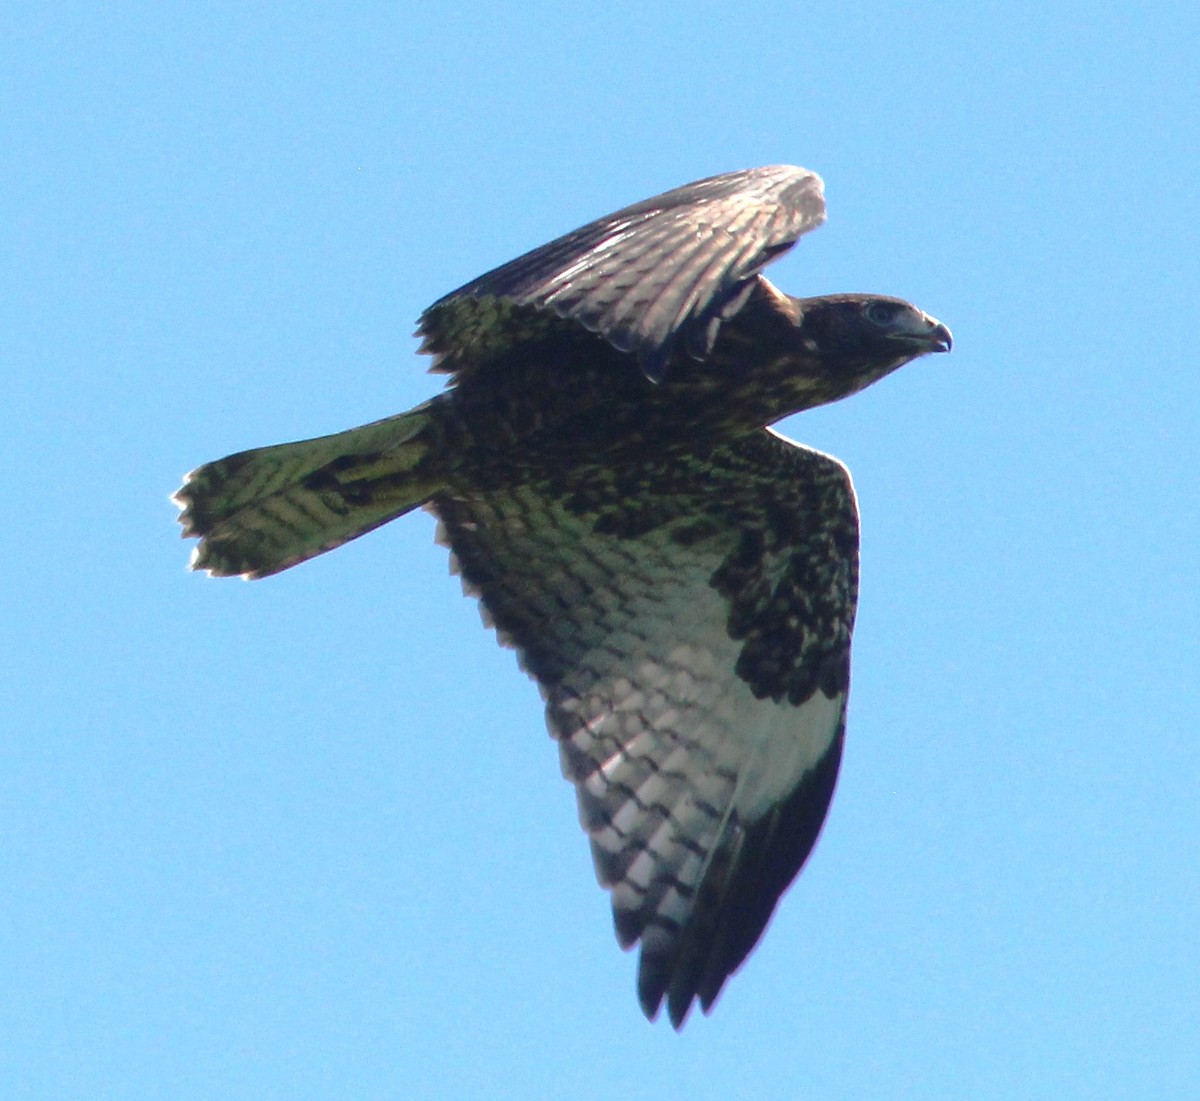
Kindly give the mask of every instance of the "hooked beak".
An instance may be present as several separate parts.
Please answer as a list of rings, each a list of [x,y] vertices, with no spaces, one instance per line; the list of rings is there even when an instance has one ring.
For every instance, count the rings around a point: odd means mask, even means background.
[[[896,318],[892,329],[889,335],[895,340],[905,345],[910,357],[933,353],[945,353],[951,350],[953,339],[949,328],[933,317],[914,307],[910,307]]]
[[[934,318],[926,314],[923,319],[929,324],[929,329],[924,338],[930,347],[930,351],[934,353],[947,353],[951,350],[953,343],[952,333],[947,326],[941,323]]]

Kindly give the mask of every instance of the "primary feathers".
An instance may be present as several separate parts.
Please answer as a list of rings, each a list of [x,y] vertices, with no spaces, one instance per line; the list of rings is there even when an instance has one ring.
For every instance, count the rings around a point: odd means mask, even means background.
[[[451,379],[447,390],[407,413],[334,435],[240,453],[194,470],[177,496],[185,535],[199,539],[192,565],[216,575],[267,576],[335,547],[422,504],[434,513],[465,586],[541,688],[566,777],[575,785],[599,880],[610,891],[618,939],[625,948],[641,942],[638,997],[651,1018],[664,1001],[677,1028],[697,998],[706,1011],[755,943],[814,845],[832,795],[842,750],[858,569],[858,512],[848,472],[835,459],[784,439],[767,427],[785,416],[853,393],[918,356],[951,348],[949,329],[907,302],[877,295],[785,296],[759,272],[825,218],[821,181],[803,168],[775,166],[713,177],[626,208],[506,264],[436,302],[420,318],[422,347]]]

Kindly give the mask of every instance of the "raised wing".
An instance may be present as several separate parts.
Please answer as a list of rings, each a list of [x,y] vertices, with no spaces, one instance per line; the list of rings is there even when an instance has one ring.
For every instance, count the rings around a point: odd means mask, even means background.
[[[666,997],[672,1022],[679,1028],[697,997],[705,1011],[760,937],[777,903],[811,851],[830,802],[841,754],[857,581],[857,512],[848,474],[837,461],[764,431],[705,457],[565,473],[560,480],[485,495],[452,489],[430,502],[468,590],[480,596],[485,615],[543,688],[550,731],[560,744],[564,773],[575,785],[599,880],[611,892],[617,938],[627,949],[640,939],[639,999],[651,1018]]]
[[[545,310],[602,335],[619,350],[636,354],[647,376],[659,381],[678,338],[697,359],[712,349],[721,321],[739,309],[759,270],[824,221],[823,185],[818,175],[794,166],[770,166],[712,177],[675,189],[602,218],[487,273],[439,300],[422,315],[417,333],[425,338],[423,348],[439,357],[434,369],[455,372],[480,361],[474,345],[492,346],[506,326],[521,329],[530,322],[524,313],[511,319],[505,305]],[[504,306],[478,305],[484,300],[499,300]]]

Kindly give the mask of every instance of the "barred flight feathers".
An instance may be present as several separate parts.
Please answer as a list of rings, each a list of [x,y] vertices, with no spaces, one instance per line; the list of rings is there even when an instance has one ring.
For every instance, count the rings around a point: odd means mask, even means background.
[[[424,313],[418,331],[434,352],[442,349],[441,330],[453,326],[453,309],[465,299],[495,298],[520,306],[546,308],[601,335],[619,350],[636,355],[648,377],[661,381],[677,338],[682,338],[689,353],[701,359],[712,350],[722,320],[738,309],[759,270],[796,243],[800,236],[824,222],[823,181],[808,170],[786,165],[754,169],[701,180],[601,218],[480,277],[439,300]]]
[[[651,462],[625,472],[621,492],[595,472],[483,494],[453,486],[429,502],[466,587],[542,688],[550,731],[560,743],[564,773],[575,785],[599,880],[611,891],[618,938],[626,948],[642,940],[638,996],[651,1017],[666,995],[671,1019],[678,1027],[696,997],[706,1010],[759,937],[777,901],[809,854],[827,810],[840,759],[857,580],[857,512],[846,468],[826,456],[764,432],[664,471]]]
[[[776,165],[703,180],[604,217],[467,284],[424,311],[418,330],[437,370],[451,375],[448,389],[408,413],[331,436],[248,451],[197,468],[177,494],[185,536],[199,539],[192,565],[213,574],[263,577],[322,553],[422,504],[433,512],[465,586],[541,688],[565,775],[575,788],[598,879],[610,894],[617,938],[626,949],[640,943],[638,997],[648,1017],[666,1008],[677,1028],[698,1000],[705,1013],[755,945],[816,842],[834,790],[843,745],[858,571],[858,512],[848,472],[837,460],[779,437],[769,427],[784,416],[846,397],[922,355],[950,351],[950,330],[912,304],[884,295],[844,294],[794,299],[770,285],[759,270],[825,218],[821,180],[804,169]]]
[[[433,488],[411,473],[425,457],[426,449],[418,436],[428,422],[419,409],[341,433],[241,452],[202,466],[188,474],[173,499],[180,506],[184,537],[199,538],[190,566],[217,576],[241,576],[256,579],[274,574],[360,536],[425,502]]]

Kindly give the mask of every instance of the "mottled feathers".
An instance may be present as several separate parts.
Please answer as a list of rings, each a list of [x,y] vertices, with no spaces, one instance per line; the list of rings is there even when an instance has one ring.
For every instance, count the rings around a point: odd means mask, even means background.
[[[697,999],[706,1011],[761,936],[780,898],[807,859],[827,813],[842,752],[858,571],[858,513],[848,473],[835,459],[792,443],[765,427],[791,413],[846,396],[922,354],[950,350],[950,330],[909,303],[872,294],[793,299],[771,286],[759,270],[825,219],[821,180],[802,168],[774,166],[705,179],[603,217],[470,282],[425,310],[417,331],[450,387],[413,411],[336,435],[240,453],[194,470],[177,496],[185,535],[199,539],[192,565],[212,573],[264,577],[345,542],[421,504],[433,512],[466,587],[539,685],[566,777],[573,783],[599,881],[611,894],[617,938],[625,948],[641,943],[637,993],[648,1017],[665,1004],[677,1028]]]
[[[483,495],[464,488],[439,495],[430,503],[468,588],[481,597],[487,615],[543,687],[550,731],[559,740],[564,774],[576,785],[582,825],[589,833],[599,881],[611,890],[618,938],[626,948],[642,939],[638,997],[651,1017],[666,995],[672,1020],[681,1023],[694,997],[707,1009],[763,930],[777,900],[809,854],[824,816],[840,760],[856,587],[857,516],[848,474],[837,461],[765,432],[665,471],[649,464],[640,471],[641,485],[617,488],[600,472]]]
[[[659,381],[679,340],[696,359],[711,352],[722,321],[738,310],[760,269],[825,220],[822,182],[816,174],[791,166],[770,166],[701,180],[615,212],[510,262],[448,294],[424,312],[419,330],[427,349],[439,355],[438,370],[459,370],[454,351],[470,344],[472,327],[488,336],[496,331],[495,308],[476,305],[486,300],[549,311],[603,336],[616,350],[635,354],[648,377]]]

